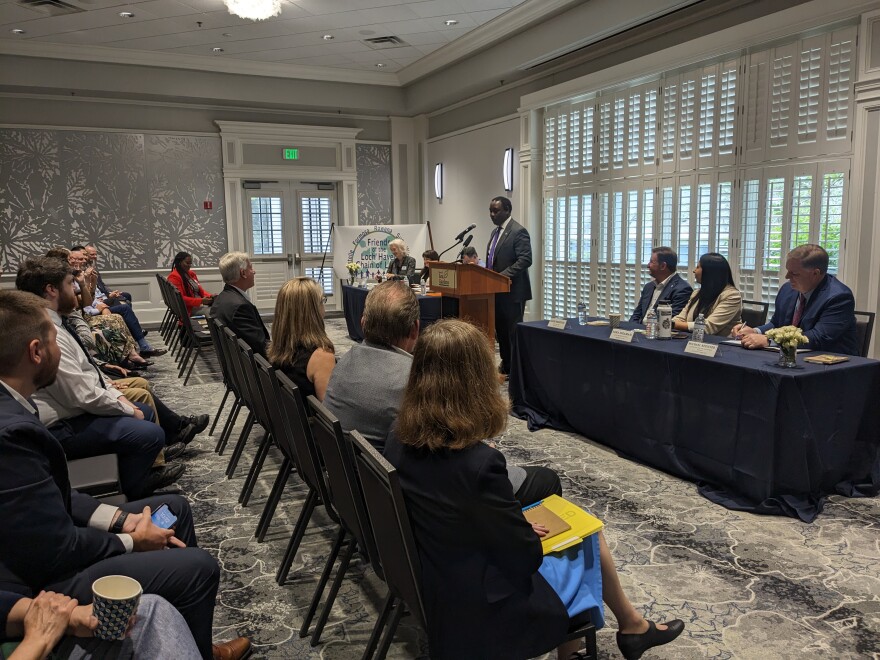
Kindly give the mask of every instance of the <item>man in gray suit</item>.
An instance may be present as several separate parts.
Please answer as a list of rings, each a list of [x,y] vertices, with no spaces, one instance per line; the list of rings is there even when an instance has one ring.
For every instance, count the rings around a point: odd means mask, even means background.
[[[215,297],[211,310],[211,316],[221,321],[252,348],[255,353],[266,357],[266,348],[270,336],[258,310],[244,293],[255,285],[255,270],[247,254],[242,252],[230,252],[220,257],[219,268],[225,284],[223,291]]]
[[[491,201],[489,209],[490,217],[495,227],[487,246],[486,267],[512,279],[509,293],[495,295],[495,329],[501,359],[500,372],[505,375],[510,374],[512,346],[515,340],[516,325],[523,320],[525,303],[532,298],[528,269],[532,262],[532,250],[528,231],[521,225],[510,217],[512,209],[511,201],[504,197],[496,197]]]

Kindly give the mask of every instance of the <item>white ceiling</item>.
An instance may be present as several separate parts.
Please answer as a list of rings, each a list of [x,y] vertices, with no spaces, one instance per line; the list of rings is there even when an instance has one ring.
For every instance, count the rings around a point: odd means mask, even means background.
[[[282,14],[258,23],[229,14],[222,0],[150,0],[124,2],[120,0],[64,0],[85,11],[51,16],[56,8],[32,7],[17,1],[0,1],[0,41],[29,42],[29,46],[38,47],[38,43],[70,45],[72,51],[89,46],[106,53],[105,48],[144,52],[144,64],[150,64],[149,52],[169,55],[214,57],[219,59],[323,67],[356,71],[397,72],[518,5],[525,0],[426,0],[414,3],[401,0],[282,0]],[[379,50],[370,47],[364,39],[394,35],[408,45]],[[136,14],[133,18],[119,17],[124,10]],[[445,26],[446,19],[458,20],[456,26]],[[26,30],[24,36],[11,33],[15,28]],[[553,2],[545,2],[548,8],[558,9]],[[213,54],[215,46],[223,49],[223,53]],[[326,34],[333,35],[333,40],[323,40]]]

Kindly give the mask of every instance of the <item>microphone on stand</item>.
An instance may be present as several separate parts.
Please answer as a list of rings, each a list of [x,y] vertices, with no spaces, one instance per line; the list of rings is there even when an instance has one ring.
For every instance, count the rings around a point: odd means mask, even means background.
[[[460,242],[464,237],[466,235],[474,229],[475,229],[477,225],[475,223],[470,225],[464,230],[456,236],[455,241]]]
[[[463,258],[463,253],[465,249],[469,246],[473,239],[472,235],[465,240],[462,248],[455,262],[461,262]]]

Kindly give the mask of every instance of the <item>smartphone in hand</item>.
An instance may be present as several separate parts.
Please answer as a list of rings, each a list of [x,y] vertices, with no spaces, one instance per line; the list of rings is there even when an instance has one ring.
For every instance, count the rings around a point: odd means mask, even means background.
[[[151,520],[155,526],[165,529],[170,529],[176,524],[177,518],[170,510],[166,504],[163,504],[151,514]]]

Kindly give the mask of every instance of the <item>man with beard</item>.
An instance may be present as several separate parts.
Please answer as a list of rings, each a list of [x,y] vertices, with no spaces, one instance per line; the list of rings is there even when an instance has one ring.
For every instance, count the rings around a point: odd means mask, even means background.
[[[40,422],[32,398],[39,388],[52,387],[64,357],[57,340],[67,333],[50,319],[49,302],[27,292],[0,290],[0,517],[4,521],[0,537],[0,590],[32,597],[42,590],[64,593],[86,605],[92,601],[91,583],[106,575],[126,575],[139,581],[145,593],[159,594],[176,607],[185,619],[203,658],[241,659],[249,650],[249,640],[242,638],[211,648],[213,610],[219,581],[219,565],[206,551],[197,548],[191,510],[185,499],[171,494],[114,507],[71,490],[63,448]],[[159,528],[151,522],[151,512],[165,504],[178,519],[174,530]]]
[[[129,401],[122,392],[106,381],[79,342],[76,334],[62,318],[76,308],[72,274],[67,263],[57,259],[40,257],[26,260],[19,268],[16,280],[16,288],[42,297],[48,304],[48,314],[57,328],[57,342],[62,353],[56,382],[38,391],[34,399],[41,420],[62,445],[69,460],[110,453],[118,455],[121,488],[130,500],[145,496],[176,481],[183,472],[183,465],[166,465],[151,471],[154,460],[165,444],[165,434],[162,428],[150,422],[153,414],[149,407]]]

